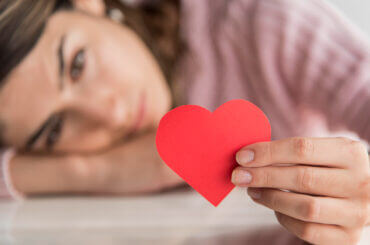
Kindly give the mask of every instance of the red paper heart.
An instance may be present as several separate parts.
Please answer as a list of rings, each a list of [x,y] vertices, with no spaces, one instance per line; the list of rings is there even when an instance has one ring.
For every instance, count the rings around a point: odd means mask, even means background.
[[[190,185],[216,207],[228,194],[235,186],[230,182],[232,170],[236,167],[235,154],[240,148],[253,143],[270,140],[271,130],[268,119],[262,111],[255,105],[245,100],[232,100],[222,105],[217,109],[213,113],[199,106],[191,105],[180,106],[170,111],[161,119],[156,136],[156,143],[158,152],[164,162]]]

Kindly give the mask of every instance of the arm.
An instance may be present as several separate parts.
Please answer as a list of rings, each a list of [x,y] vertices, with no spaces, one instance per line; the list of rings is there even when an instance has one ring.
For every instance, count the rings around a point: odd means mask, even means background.
[[[27,195],[52,194],[71,194],[92,193],[121,194],[142,193],[161,190],[165,188],[173,186],[181,182],[179,178],[162,162],[156,152],[155,145],[155,134],[152,133],[144,135],[124,144],[116,146],[102,153],[91,155],[68,155],[56,156],[18,155],[13,158],[9,166],[10,174],[13,186],[18,191]]]
[[[250,19],[249,24],[253,26],[253,45],[255,54],[252,58],[258,63],[256,70],[260,78],[259,82],[265,85],[265,94],[275,96],[276,102],[290,106],[284,111],[278,111],[279,115],[299,112],[299,107],[307,107],[320,113],[326,118],[330,129],[343,128],[355,132],[363,139],[370,143],[370,45],[357,30],[335,11],[320,0],[295,1],[291,0],[255,0],[255,13]],[[367,148],[359,142],[341,138],[292,138],[247,146],[237,154],[237,160],[240,166],[234,170],[232,180],[234,184],[249,188],[249,194],[255,202],[274,210],[280,223],[298,237],[314,244],[356,244],[360,238],[362,229],[370,222],[370,166]],[[282,89],[276,93],[272,90],[277,88]],[[292,127],[299,122],[294,121]]]

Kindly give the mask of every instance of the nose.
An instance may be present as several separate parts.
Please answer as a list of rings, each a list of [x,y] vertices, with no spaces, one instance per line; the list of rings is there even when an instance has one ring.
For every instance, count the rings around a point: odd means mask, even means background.
[[[112,92],[105,90],[101,90],[92,94],[87,94],[80,96],[72,101],[71,106],[79,113],[93,122],[97,123],[107,128],[116,129],[124,126],[127,119],[127,111],[125,105],[120,97],[116,95]]]

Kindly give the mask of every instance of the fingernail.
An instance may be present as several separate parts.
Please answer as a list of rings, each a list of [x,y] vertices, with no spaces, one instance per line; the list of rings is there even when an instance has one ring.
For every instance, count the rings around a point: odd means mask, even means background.
[[[261,197],[261,191],[257,189],[254,189],[248,188],[248,192],[247,192],[249,196],[253,198],[254,199],[260,199]]]
[[[240,165],[246,164],[254,160],[254,152],[251,150],[246,149],[239,151],[236,155],[236,160]]]
[[[249,172],[245,170],[242,170],[238,169],[240,170],[235,170],[232,175],[232,182],[237,185],[249,184],[252,180],[252,176]]]

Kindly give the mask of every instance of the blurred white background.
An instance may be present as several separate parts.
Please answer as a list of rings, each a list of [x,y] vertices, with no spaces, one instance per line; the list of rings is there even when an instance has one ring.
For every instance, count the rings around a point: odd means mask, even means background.
[[[370,1],[368,0],[327,0],[330,2],[334,5],[340,8],[341,11],[363,30],[365,31],[368,37],[370,37]]]

